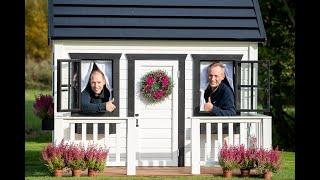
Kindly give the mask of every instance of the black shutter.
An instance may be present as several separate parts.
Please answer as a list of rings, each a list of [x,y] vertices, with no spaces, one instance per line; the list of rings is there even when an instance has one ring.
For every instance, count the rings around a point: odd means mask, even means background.
[[[58,89],[57,96],[57,111],[60,112],[78,112],[80,111],[81,97],[80,99],[81,83],[81,64],[79,59],[58,59],[57,76],[57,91]]]
[[[235,89],[236,99],[241,100],[236,102],[236,106],[237,112],[261,112],[266,113],[270,112],[270,61],[264,60],[257,61],[236,61],[236,65],[235,69],[236,73],[236,82]],[[241,102],[244,103],[245,107],[241,107]]]

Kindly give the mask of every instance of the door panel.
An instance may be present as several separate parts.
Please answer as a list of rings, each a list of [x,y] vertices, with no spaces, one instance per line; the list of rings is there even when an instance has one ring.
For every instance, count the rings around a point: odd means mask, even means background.
[[[170,60],[135,60],[135,92],[136,96],[135,103],[135,114],[139,114],[138,140],[137,157],[137,166],[177,166],[178,162],[178,155],[177,151],[178,147],[178,74],[178,61]],[[166,71],[173,81],[174,85],[172,94],[160,103],[152,104],[147,104],[141,96],[140,89],[141,78],[147,73],[153,70],[160,70],[158,69]]]

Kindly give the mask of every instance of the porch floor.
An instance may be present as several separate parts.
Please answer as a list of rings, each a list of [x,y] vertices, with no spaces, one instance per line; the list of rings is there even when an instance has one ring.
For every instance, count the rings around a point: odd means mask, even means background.
[[[191,167],[137,167],[136,172],[136,176],[193,176],[191,173]],[[106,167],[104,173],[105,176],[127,176],[126,173],[126,167]],[[219,167],[201,167],[200,171],[201,171],[200,177],[201,176],[222,176],[222,169]],[[240,176],[240,170],[234,170],[233,173],[234,176]],[[256,175],[255,169],[250,172],[250,175]]]
[[[222,169],[219,167],[201,167],[200,172],[201,170],[201,175],[192,175],[191,172],[191,167],[137,167],[135,176],[145,177],[158,176],[222,176]],[[126,173],[126,167],[110,167],[110,166],[105,168],[103,175],[99,172],[99,176],[107,176],[111,177],[120,176],[127,176]],[[250,175],[251,177],[258,176],[257,172],[254,169],[250,171]],[[233,170],[233,176],[240,176],[240,170],[236,169],[238,170]],[[64,176],[71,176],[71,172],[70,170],[66,170],[63,172]],[[88,174],[87,170],[86,170],[82,172],[81,176],[87,176]]]

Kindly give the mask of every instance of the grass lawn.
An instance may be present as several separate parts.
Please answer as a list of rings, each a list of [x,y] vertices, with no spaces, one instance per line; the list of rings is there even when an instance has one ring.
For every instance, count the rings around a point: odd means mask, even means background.
[[[51,95],[51,90],[42,90],[29,89],[25,90],[25,128],[27,131],[32,130],[39,130],[41,127],[41,120],[37,117],[34,115],[33,108],[33,104],[36,96],[42,94],[47,94]]]
[[[45,141],[45,138],[33,138],[35,139],[30,139],[26,141],[25,146],[25,173],[26,179],[34,180],[35,179],[41,180],[44,179],[55,179],[55,177],[52,177],[48,172],[45,166],[42,164],[40,159],[41,155],[41,151],[47,144],[50,140]],[[285,179],[290,180],[295,179],[295,152],[283,152],[282,155],[283,162],[283,166],[281,170],[277,173],[273,175],[273,179]],[[195,176],[165,177],[160,176],[154,177],[112,177],[104,176],[100,175],[94,179],[131,179],[135,180],[140,179],[170,179],[174,180],[195,179],[203,180],[216,179],[226,179],[222,177],[202,176]],[[263,179],[258,177],[247,178],[235,177],[231,179],[243,179],[250,180]],[[73,177],[64,177],[60,179],[73,179]],[[93,178],[87,177],[82,177],[79,179],[91,179]]]

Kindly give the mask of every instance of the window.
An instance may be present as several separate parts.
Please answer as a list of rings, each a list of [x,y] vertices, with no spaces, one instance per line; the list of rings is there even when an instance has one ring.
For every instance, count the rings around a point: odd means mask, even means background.
[[[194,69],[193,78],[193,95],[194,99],[193,108],[193,116],[207,116],[211,114],[203,110],[203,106],[205,102],[204,93],[208,85],[208,80],[207,67],[214,61],[219,61],[225,65],[225,75],[226,77],[224,81],[230,86],[234,93],[235,97],[235,103],[236,111],[238,115],[243,112],[269,112],[270,106],[270,96],[269,65],[269,61],[265,61],[261,60],[257,61],[241,61],[243,55],[230,55],[216,54],[214,55],[192,54],[193,62],[193,71]]]
[[[97,100],[97,103],[105,102],[114,99],[114,103],[116,107],[119,106],[119,64],[120,54],[93,54],[71,53],[70,56],[73,59],[58,59],[58,66],[57,70],[58,82],[58,96],[57,98],[58,102],[57,106],[58,108],[58,112],[71,112],[73,116],[119,116],[119,108],[116,109],[112,112],[103,112],[99,106],[87,106],[85,105]],[[101,74],[101,76],[97,75],[104,83],[104,85],[94,87],[90,85],[90,76],[93,71],[97,74]],[[91,98],[95,91],[99,94],[98,98]]]

